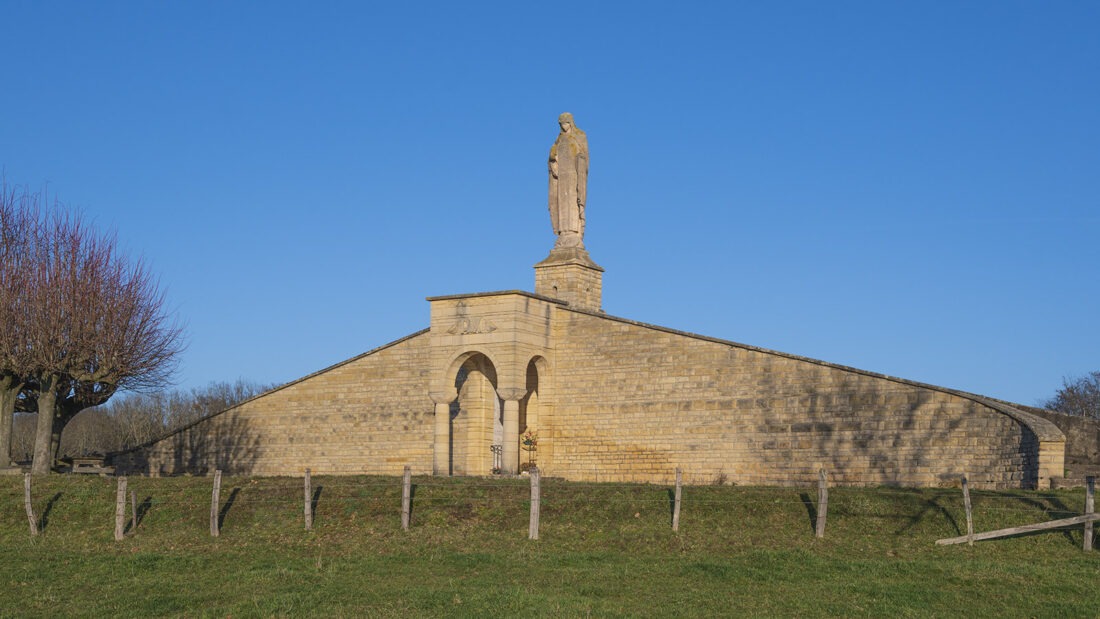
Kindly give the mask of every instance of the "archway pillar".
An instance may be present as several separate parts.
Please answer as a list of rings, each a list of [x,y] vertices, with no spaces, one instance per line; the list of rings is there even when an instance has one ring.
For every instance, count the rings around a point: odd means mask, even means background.
[[[518,474],[520,461],[519,455],[519,418],[520,402],[526,395],[526,389],[516,388],[498,389],[498,394],[503,401],[502,473],[513,475]]]
[[[430,395],[435,404],[435,414],[433,440],[433,475],[440,476],[451,476],[451,435],[450,412],[451,404],[457,397],[457,390],[441,392],[434,392]]]

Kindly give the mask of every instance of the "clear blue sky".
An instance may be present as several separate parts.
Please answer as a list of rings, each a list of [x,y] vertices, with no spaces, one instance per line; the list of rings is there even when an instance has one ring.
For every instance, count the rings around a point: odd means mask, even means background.
[[[189,333],[178,379],[183,388],[218,380],[289,381],[428,326],[428,296],[533,287],[533,266],[554,243],[546,208],[546,159],[560,112],[571,111],[590,139],[591,159],[586,246],[605,269],[604,309],[614,315],[1030,404],[1054,394],[1063,377],[1100,369],[1100,242],[1100,2],[407,2],[51,2],[0,0],[3,95],[0,99],[0,164],[10,182],[42,187],[118,234],[124,247],[152,263]]]

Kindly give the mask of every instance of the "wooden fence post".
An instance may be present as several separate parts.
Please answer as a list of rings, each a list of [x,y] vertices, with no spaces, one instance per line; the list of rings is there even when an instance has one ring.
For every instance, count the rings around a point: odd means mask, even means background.
[[[131,503],[132,525],[131,530],[135,532],[138,525],[136,497],[135,491],[131,489],[130,493]]]
[[[1092,514],[1084,515],[1010,528],[978,533],[973,536],[973,541],[979,541],[1004,537],[1025,533],[1051,530],[1060,528],[1073,527],[1092,521],[1100,520],[1100,515],[1094,513]],[[969,538],[965,536],[936,540],[936,545],[949,545],[967,542]]]
[[[828,504],[828,489],[826,481],[826,472],[822,468],[819,473],[816,529],[815,533],[817,538],[824,538]]]
[[[210,513],[210,534],[214,537],[218,537],[220,533],[218,518],[219,516],[219,498],[221,482],[221,470],[215,470],[214,475],[211,506]]]
[[[37,519],[34,513],[31,498],[31,474],[26,472],[24,487],[25,490],[24,495],[26,512],[29,522],[30,532],[32,536],[37,536],[39,532]]]
[[[974,532],[972,514],[972,506],[967,475],[964,473],[961,480],[964,502],[967,527],[968,544],[973,547],[973,540]]]
[[[531,500],[530,507],[529,540],[539,540],[540,498],[540,475],[538,467],[532,467],[529,471],[531,483]]]
[[[409,530],[411,513],[411,465],[405,465],[403,470],[401,519],[402,529],[405,531]]]
[[[1086,478],[1086,492],[1085,515],[1090,515],[1094,513],[1095,509],[1095,501],[1094,497],[1095,487],[1095,477],[1091,476]],[[1083,549],[1086,551],[1091,551],[1093,547],[1094,528],[1093,521],[1087,521],[1084,526],[1084,534]]]
[[[677,466],[675,474],[675,483],[674,500],[672,524],[672,532],[678,532],[679,522],[681,509],[682,489],[682,471],[680,467]]]
[[[117,479],[116,502],[114,539],[117,541],[123,540],[125,536],[125,522],[126,514],[125,510],[126,504],[126,495],[127,479],[124,475]]]
[[[305,530],[311,531],[313,522],[312,505],[311,472],[310,468],[306,468],[304,476],[304,516]]]

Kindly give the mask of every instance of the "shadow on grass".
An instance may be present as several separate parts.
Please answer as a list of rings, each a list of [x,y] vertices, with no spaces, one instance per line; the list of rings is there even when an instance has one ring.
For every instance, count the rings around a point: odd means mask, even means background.
[[[130,533],[135,531],[143,520],[146,514],[148,513],[152,506],[152,496],[147,496],[138,504],[131,520],[127,525],[123,533]]]
[[[1084,512],[1080,511],[1071,510],[1060,498],[1050,496],[1034,497],[1023,495],[1010,494],[1009,496],[1020,501],[1020,503],[1040,510],[1046,520],[1054,520],[1074,516]],[[1083,527],[1076,525],[1072,528],[1058,529],[1053,530],[1059,532],[1066,540],[1075,545],[1081,545],[1083,541]],[[1012,537],[1023,537],[1031,533],[1009,536]],[[1050,533],[1052,530],[1036,532],[1039,533]],[[1080,527],[1081,535],[1077,536],[1077,530]]]
[[[314,521],[316,520],[318,510],[318,506],[323,490],[323,486],[318,485],[311,496],[310,503],[310,512]]]
[[[818,513],[816,504],[813,501],[808,493],[804,492],[799,494],[799,498],[806,508],[809,520],[810,530],[816,533],[817,521],[817,517]]]
[[[239,495],[241,489],[236,486],[230,493],[225,503],[218,512],[218,529],[223,528],[225,519],[230,510],[234,504],[238,495]]]
[[[44,532],[47,527],[48,527],[50,514],[54,506],[59,500],[63,496],[63,492],[57,492],[48,500],[40,518],[39,517],[38,528],[39,532]]]
[[[962,531],[959,522],[947,507],[940,503],[946,496],[939,494],[930,498],[920,498],[921,508],[915,515],[906,518],[907,522],[904,526],[895,531],[895,535],[900,535],[905,533],[916,526],[921,522],[931,513],[943,517],[955,531],[957,535],[961,535]]]
[[[1040,511],[1041,515],[1032,519],[1034,523],[1064,518],[1082,513],[1071,509],[1058,497],[1046,496],[1036,497],[1018,494],[1007,493],[996,496],[1001,499],[1010,499],[1019,504]],[[900,535],[906,533],[932,513],[946,520],[955,531],[957,536],[963,535],[962,525],[952,512],[941,502],[953,499],[947,494],[937,494],[936,496],[921,499],[922,507],[919,512],[908,518],[908,523],[894,533]],[[1016,538],[1058,532],[1061,536],[1074,545],[1080,545],[1083,541],[1083,527],[1074,525],[1066,528],[1030,531],[1007,535],[989,540]],[[982,512],[983,502],[978,494],[973,501],[973,511],[976,516]],[[1005,509],[1002,507],[995,507],[992,509]]]

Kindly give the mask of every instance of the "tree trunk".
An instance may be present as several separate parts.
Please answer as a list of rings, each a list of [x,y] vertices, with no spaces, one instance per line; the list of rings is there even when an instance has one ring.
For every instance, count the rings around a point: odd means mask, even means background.
[[[38,415],[36,427],[34,453],[31,471],[32,475],[46,475],[50,473],[53,464],[54,452],[52,448],[54,423],[56,412],[57,389],[61,381],[58,376],[50,376],[41,381],[38,402]]]
[[[61,413],[55,413],[52,421],[52,425],[50,445],[50,453],[51,461],[56,461],[60,455],[60,444],[62,431],[67,422],[61,415]]]
[[[11,465],[11,451],[13,427],[13,419],[15,404],[22,387],[22,383],[9,375],[0,379],[0,468],[5,468]]]

